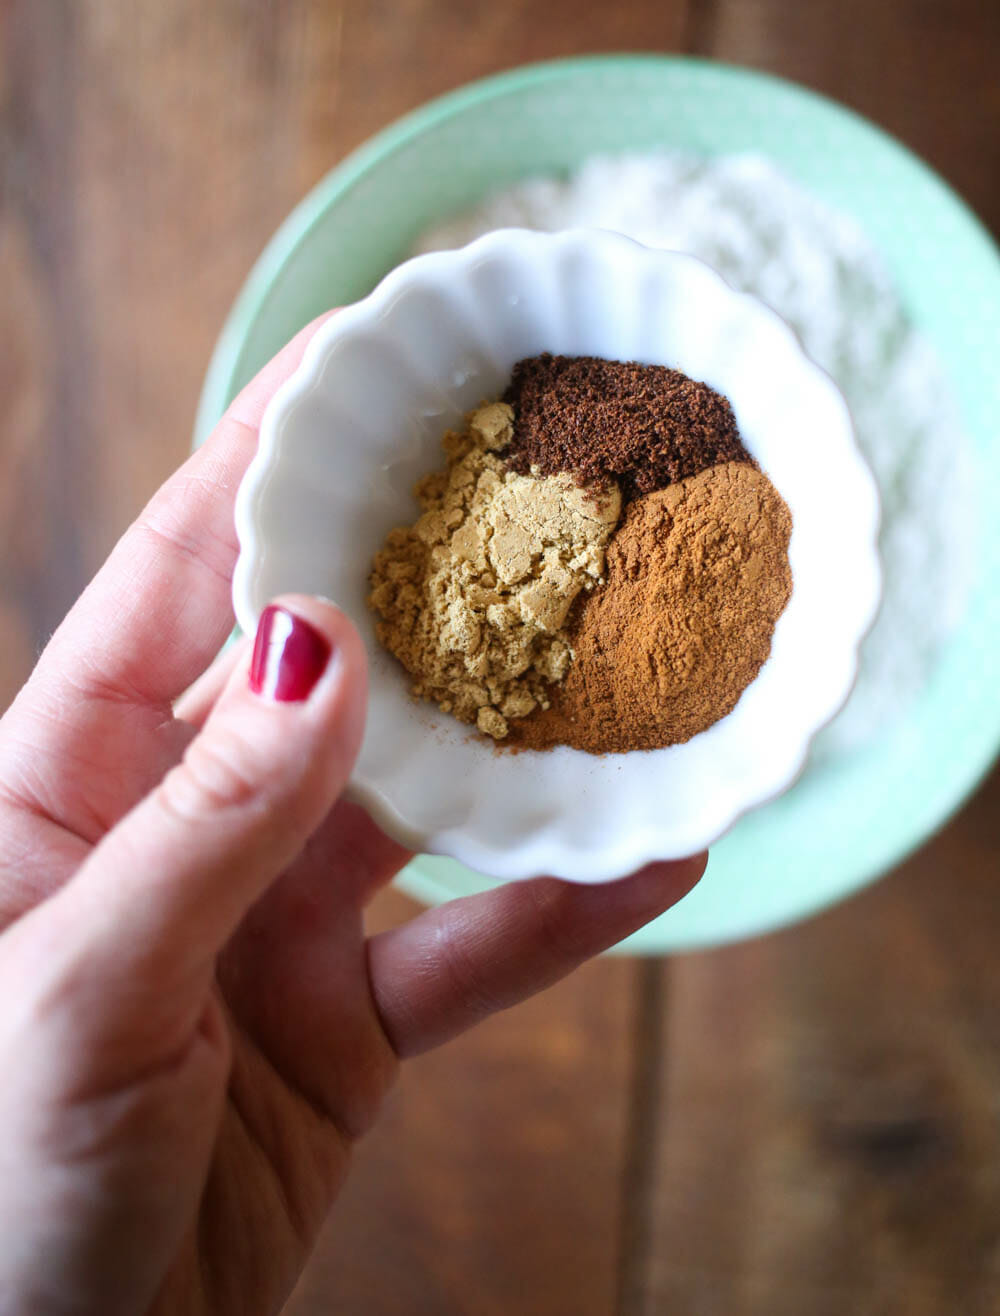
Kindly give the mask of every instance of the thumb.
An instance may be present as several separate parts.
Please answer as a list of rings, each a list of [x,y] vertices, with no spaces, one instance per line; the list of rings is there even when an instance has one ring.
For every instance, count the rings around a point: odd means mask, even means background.
[[[100,961],[102,941],[123,980],[158,981],[161,991],[212,963],[248,909],[299,852],[345,787],[360,745],[366,704],[366,666],[363,645],[351,622],[331,604],[305,595],[283,596],[262,613],[252,654],[240,663],[180,764],[103,839],[56,901],[64,900],[66,921],[80,929],[90,961]]]

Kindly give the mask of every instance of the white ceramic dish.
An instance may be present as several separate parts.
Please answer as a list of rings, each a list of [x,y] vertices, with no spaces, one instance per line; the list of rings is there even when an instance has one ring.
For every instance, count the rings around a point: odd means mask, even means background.
[[[270,597],[294,589],[335,599],[359,625],[372,665],[368,726],[351,789],[387,832],[415,849],[454,857],[474,869],[506,880],[547,873],[585,882],[618,877],[653,859],[677,857],[711,844],[748,810],[788,788],[802,768],[811,737],[841,708],[855,676],[858,647],[877,610],[880,580],[876,543],[879,507],[874,482],[856,447],[847,408],[832,381],[805,357],[794,335],[776,315],[692,257],[650,250],[611,233],[575,231],[552,235],[504,229],[459,250],[420,257],[393,270],[369,297],[336,315],[316,334],[297,373],[274,397],[263,419],[260,448],[236,500],[241,551],[233,584],[238,623],[250,632]],[[500,753],[438,710],[410,699],[405,673],[377,642],[366,600],[369,565],[387,530],[417,514],[410,488],[419,476],[441,464],[440,435],[478,402],[501,393],[517,360],[544,351],[669,364],[728,396],[745,442],[792,511],[793,596],[776,629],[770,659],[729,716],[685,745],[647,753],[595,757],[570,750],[512,755]]]

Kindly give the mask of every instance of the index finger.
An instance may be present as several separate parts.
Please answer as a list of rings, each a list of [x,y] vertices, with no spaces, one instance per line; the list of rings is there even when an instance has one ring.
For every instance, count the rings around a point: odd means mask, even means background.
[[[261,419],[269,399],[300,364],[306,346],[328,314],[310,323],[240,392],[203,446],[161,487],[125,534],[50,642],[30,684],[58,685],[71,678],[73,699],[65,706],[70,710],[91,691],[141,704],[169,704],[206,668],[232,628],[231,579],[239,548],[232,515],[237,488],[256,450]]]

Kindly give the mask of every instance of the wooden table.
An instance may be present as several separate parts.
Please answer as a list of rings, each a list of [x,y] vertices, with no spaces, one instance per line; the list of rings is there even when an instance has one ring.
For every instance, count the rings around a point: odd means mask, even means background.
[[[659,963],[608,960],[407,1070],[381,1125],[360,1151],[354,1177],[290,1309],[298,1316],[510,1316],[752,1316],[919,1316],[1000,1312],[1000,834],[998,774],[928,847],[871,891],[805,926],[734,948]],[[698,52],[776,71],[824,90],[874,118],[930,160],[997,232],[1000,226],[1000,9],[994,0],[638,0],[589,7],[569,0],[137,0],[0,0],[0,397],[0,707],[23,679],[38,647],[147,494],[185,456],[200,379],[218,326],[253,257],[290,206],[341,155],[402,111],[464,80],[526,60],[611,48]],[[408,914],[409,902],[390,893],[375,912],[382,923]]]

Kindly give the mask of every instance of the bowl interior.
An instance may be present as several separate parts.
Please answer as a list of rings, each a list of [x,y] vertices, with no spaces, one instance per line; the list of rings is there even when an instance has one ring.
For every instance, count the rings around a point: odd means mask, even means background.
[[[233,586],[238,620],[249,632],[269,598],[300,589],[332,597],[355,619],[367,644],[372,679],[368,726],[352,784],[381,824],[403,844],[457,857],[498,877],[530,877],[541,871],[585,881],[623,875],[652,858],[680,857],[711,844],[745,811],[785,789],[803,764],[809,739],[841,706],[853,681],[858,643],[871,621],[878,595],[875,485],[858,451],[846,405],[829,378],[806,358],[792,332],[763,304],[730,288],[714,271],[692,256],[651,250],[614,234],[580,230],[553,235],[506,229],[463,248],[408,262],[367,299],[328,321],[311,345],[302,368],[272,403],[261,426],[261,449],[236,503],[242,551]],[[770,659],[729,716],[686,744],[647,754],[593,756],[573,751],[504,755],[436,709],[409,698],[409,681],[378,644],[366,598],[370,564],[388,529],[414,519],[413,483],[442,462],[441,437],[472,405],[501,393],[517,360],[541,351],[668,364],[708,384],[730,399],[746,446],[782,494],[792,513],[793,595],[775,630]]]
[[[1000,266],[994,246],[969,212],[934,174],[892,140],[850,112],[787,83],[725,66],[684,59],[612,57],[539,66],[473,86],[435,103],[388,130],[331,174],[287,221],[252,273],[223,332],[206,383],[197,426],[202,437],[240,386],[310,317],[365,294],[404,255],[421,229],[516,178],[571,168],[592,153],[672,146],[713,154],[751,149],[767,153],[793,179],[857,219],[883,253],[912,318],[936,348],[956,388],[965,426],[977,449],[980,538],[977,581],[966,617],[946,648],[924,694],[888,733],[861,751],[811,766],[792,792],[741,821],[714,850],[708,877],[680,906],[633,939],[630,949],[654,951],[711,944],[765,930],[812,912],[876,876],[921,842],[961,801],[992,761],[1000,735],[1000,712],[994,696],[1000,663],[1000,605],[994,585],[1000,566],[1000,524],[984,512],[1000,500],[1000,458],[994,417],[1000,413],[1000,382],[993,360],[1000,335]],[[447,859],[419,859],[408,870],[403,884],[422,898],[435,900],[477,889],[486,881]]]

